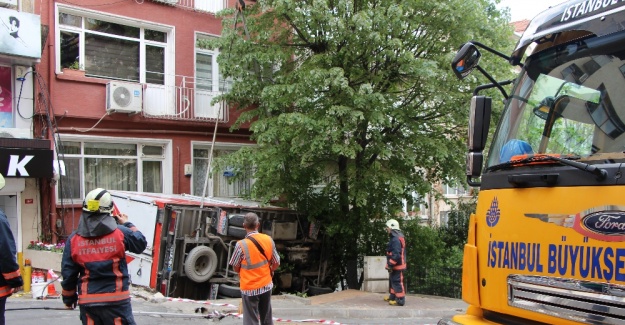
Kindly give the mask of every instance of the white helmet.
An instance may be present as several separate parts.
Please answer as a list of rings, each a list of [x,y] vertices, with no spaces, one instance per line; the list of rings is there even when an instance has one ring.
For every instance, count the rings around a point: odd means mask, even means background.
[[[111,213],[113,206],[113,202],[110,194],[106,189],[98,188],[91,191],[87,194],[83,203],[83,210],[88,212]]]
[[[386,223],[386,227],[391,229],[394,230],[400,230],[399,224],[397,220],[393,219],[389,219]]]

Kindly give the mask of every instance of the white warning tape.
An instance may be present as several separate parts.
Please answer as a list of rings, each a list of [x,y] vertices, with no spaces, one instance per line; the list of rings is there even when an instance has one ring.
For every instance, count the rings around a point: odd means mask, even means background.
[[[316,319],[293,320],[273,317],[274,321],[284,322],[303,323],[312,323],[334,325],[344,325],[344,324],[330,320]],[[174,302],[184,302],[202,304],[207,305],[218,306],[231,307],[238,308],[238,306],[226,303],[223,304],[210,302],[211,301],[198,301],[189,299],[175,298],[167,298],[168,300]],[[239,318],[243,318],[243,314],[237,313],[221,313],[217,311],[213,311],[211,314],[215,316],[227,317],[227,316]]]
[[[339,325],[344,325],[341,323],[329,320],[312,319],[296,320],[291,320],[287,319],[277,318],[273,318],[274,321],[287,322],[310,323],[324,324]]]
[[[167,300],[169,301],[178,302],[185,302],[201,304],[207,305],[218,306],[231,307],[238,308],[238,306],[226,303],[222,304],[218,303],[214,303],[209,301],[200,301],[188,299],[178,298],[169,298],[168,296]]]

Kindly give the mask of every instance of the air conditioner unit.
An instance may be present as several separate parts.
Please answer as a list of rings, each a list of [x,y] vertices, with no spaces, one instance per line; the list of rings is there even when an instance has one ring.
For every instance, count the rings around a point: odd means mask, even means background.
[[[17,0],[0,0],[0,7],[17,7]]]
[[[158,2],[166,4],[173,5],[177,4],[179,0],[153,0],[154,2]]]
[[[137,113],[141,112],[142,106],[142,85],[137,83],[129,83],[114,81],[107,83],[106,94],[106,112],[129,113]]]

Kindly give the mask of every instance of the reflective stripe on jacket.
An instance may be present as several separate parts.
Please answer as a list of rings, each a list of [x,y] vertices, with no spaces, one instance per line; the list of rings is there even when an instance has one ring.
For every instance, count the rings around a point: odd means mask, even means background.
[[[16,247],[13,235],[7,217],[1,209],[0,212],[0,298],[12,295],[12,288],[23,286],[23,281],[19,270],[19,266],[16,259]]]
[[[392,230],[391,232],[386,254],[387,254],[387,264],[389,269],[396,270],[402,270],[406,269],[406,247],[405,240],[404,236],[402,232],[398,230]]]
[[[77,282],[79,305],[102,304],[121,301],[130,299],[128,269],[125,256],[124,234],[119,228],[104,236],[88,238],[75,234],[68,239],[71,257],[71,261],[64,259],[63,263],[75,263],[80,269],[80,276]],[[63,291],[71,291],[71,288]]]
[[[266,256],[263,256],[253,242],[246,238],[238,242],[242,249],[244,258],[241,262],[240,279],[240,290],[254,290],[268,285],[272,282],[271,269],[270,271],[269,261],[271,260],[274,249],[274,245],[273,240],[268,235],[258,233],[260,234],[254,234],[253,237],[263,249]]]

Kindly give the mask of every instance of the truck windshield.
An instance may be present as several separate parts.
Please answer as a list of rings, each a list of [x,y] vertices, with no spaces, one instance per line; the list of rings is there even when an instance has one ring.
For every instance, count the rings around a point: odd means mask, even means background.
[[[488,167],[509,161],[515,156],[529,154],[558,154],[568,156],[577,156],[589,163],[611,160],[625,160],[625,33],[616,33],[602,38],[590,38],[579,40],[542,51],[529,57],[515,85],[513,92],[508,101],[490,150]]]

